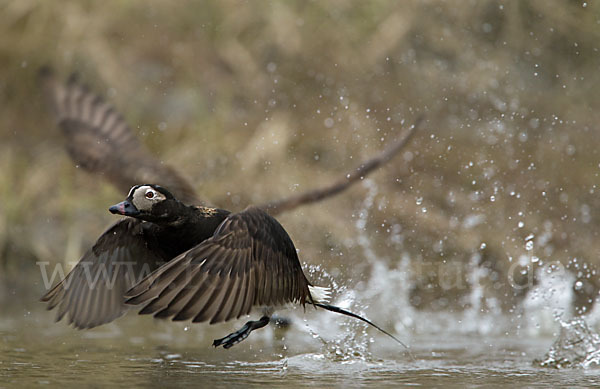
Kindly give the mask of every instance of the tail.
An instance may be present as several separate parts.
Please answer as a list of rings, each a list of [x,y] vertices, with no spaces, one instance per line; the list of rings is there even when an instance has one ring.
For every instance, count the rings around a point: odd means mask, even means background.
[[[372,326],[381,332],[385,334],[393,339],[398,343],[408,350],[411,348],[405,344],[401,341],[369,320],[354,313],[333,305],[318,303],[314,303],[315,306],[337,313],[352,317],[362,321]],[[409,353],[413,359],[415,358],[411,355],[409,350]]]
[[[326,287],[321,287],[310,285],[307,287],[309,288],[310,296],[312,302],[317,303],[328,303],[331,297],[331,289]]]

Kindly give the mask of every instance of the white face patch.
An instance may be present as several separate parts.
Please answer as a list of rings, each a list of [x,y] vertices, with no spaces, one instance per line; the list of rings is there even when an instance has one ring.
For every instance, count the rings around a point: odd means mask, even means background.
[[[144,185],[146,186],[141,186],[133,190],[132,199],[133,205],[139,210],[149,211],[153,205],[166,199],[166,197],[155,189],[150,186]]]

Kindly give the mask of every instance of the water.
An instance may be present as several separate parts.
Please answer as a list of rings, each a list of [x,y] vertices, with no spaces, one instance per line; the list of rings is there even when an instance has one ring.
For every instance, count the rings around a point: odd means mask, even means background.
[[[290,328],[280,329],[271,326],[255,332],[245,341],[228,350],[211,348],[212,339],[223,336],[241,323],[211,326],[164,322],[131,314],[111,324],[87,331],[74,330],[64,324],[52,322],[54,313],[45,311],[41,305],[33,303],[21,308],[9,307],[0,320],[0,387],[116,385],[154,387],[196,387],[210,384],[216,387],[261,386],[286,387],[310,386],[317,387],[351,387],[370,385],[394,387],[399,384],[428,386],[451,385],[478,387],[482,385],[541,386],[587,386],[600,384],[600,370],[588,361],[598,349],[598,335],[581,320],[564,323],[558,336],[541,332],[533,335],[522,326],[529,321],[524,319],[517,326],[512,316],[497,321],[497,330],[489,330],[486,323],[483,332],[473,323],[463,328],[460,324],[468,317],[475,321],[481,319],[463,314],[431,313],[416,313],[414,319],[417,327],[400,330],[400,336],[411,345],[412,360],[406,351],[384,336],[354,321],[329,313],[297,310],[286,313],[294,319]],[[561,364],[553,364],[551,360],[561,360]]]
[[[573,276],[562,268],[550,271],[548,267],[541,267],[536,277],[537,284],[511,313],[502,312],[492,300],[486,297],[479,285],[481,274],[475,257],[468,280],[471,289],[466,310],[458,312],[429,312],[416,310],[409,303],[411,257],[404,255],[392,268],[385,259],[377,257],[368,240],[363,239],[360,245],[370,265],[370,279],[355,284],[339,282],[320,266],[304,266],[315,284],[332,286],[334,293],[334,303],[368,317],[410,345],[410,353],[388,338],[359,321],[308,307],[283,313],[292,319],[290,328],[269,327],[253,332],[248,339],[229,350],[211,348],[212,341],[238,329],[245,320],[215,326],[165,322],[130,314],[108,325],[86,331],[75,330],[62,323],[53,323],[55,312],[47,312],[37,300],[42,293],[29,290],[11,290],[14,298],[0,300],[0,387],[64,386],[189,387],[263,387],[353,387],[360,386],[395,387],[399,385],[480,387],[487,386],[551,387],[558,386],[583,387],[600,385],[600,337],[597,333],[600,317],[598,305],[584,318],[571,318]],[[21,282],[31,286],[36,282]]]
[[[535,367],[531,361],[546,350],[551,339],[530,340],[464,336],[451,338],[430,336],[414,338],[413,360],[384,347],[372,347],[377,357],[371,359],[337,360],[319,350],[308,353],[290,343],[286,351],[280,343],[266,344],[251,342],[228,351],[216,350],[190,336],[186,345],[178,346],[158,341],[145,341],[143,345],[132,344],[132,334],[124,332],[100,340],[88,338],[73,330],[49,337],[42,331],[22,338],[3,331],[0,367],[2,386],[32,386],[37,384],[60,385],[115,385],[160,387],[167,384],[174,387],[196,386],[210,383],[218,387],[249,385],[333,387],[356,386],[363,384],[376,384],[380,386],[393,386],[398,384],[431,385],[459,384],[464,386],[495,385],[551,385],[564,384],[585,386],[600,382],[599,370],[560,370]]]
[[[578,367],[582,368],[597,367],[600,365],[600,336],[591,329],[583,318],[576,318],[568,322],[558,321],[561,327],[559,336],[554,343],[543,360],[536,361],[540,366],[558,368]]]
[[[335,279],[319,266],[307,266],[307,272],[318,284],[331,285],[334,291],[334,303],[366,316],[392,332],[410,346],[410,353],[384,335],[353,319],[309,307],[282,312],[293,320],[289,328],[268,327],[252,333],[248,339],[228,350],[212,348],[212,341],[240,327],[245,321],[215,325],[164,322],[132,313],[109,324],[92,330],[80,331],[52,321],[55,313],[46,311],[43,304],[36,302],[37,295],[31,292],[0,304],[0,387],[61,386],[102,386],[115,385],[153,387],[195,387],[209,385],[216,387],[262,386],[283,387],[353,387],[360,386],[395,387],[399,385],[479,387],[483,385],[528,387],[565,385],[579,387],[600,385],[600,336],[594,331],[600,321],[600,309],[594,309],[585,319],[568,317],[568,286],[572,280],[568,273],[540,271],[538,284],[511,315],[491,309],[482,312],[480,301],[485,300],[477,286],[472,289],[469,308],[459,312],[428,312],[415,310],[408,303],[408,258],[402,258],[397,268],[390,268],[381,261],[373,258],[371,279],[353,288],[336,283]],[[476,266],[469,280],[475,287],[478,281]],[[486,300],[485,306],[494,306]]]

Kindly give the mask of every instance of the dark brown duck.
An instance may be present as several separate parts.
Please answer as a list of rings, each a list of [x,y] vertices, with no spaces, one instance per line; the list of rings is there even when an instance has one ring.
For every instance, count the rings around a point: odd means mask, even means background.
[[[213,345],[228,348],[245,339],[251,331],[267,325],[274,310],[287,304],[309,304],[363,320],[401,343],[394,337],[366,319],[343,309],[327,304],[329,289],[311,285],[303,273],[294,245],[283,227],[272,217],[260,208],[250,206],[238,214],[219,209],[186,205],[179,201],[167,190],[157,185],[137,185],[131,189],[126,200],[109,208],[112,213],[127,216],[108,229],[68,275],[41,299],[48,304],[48,309],[58,308],[57,321],[65,317],[77,328],[90,328],[109,322],[122,315],[127,309],[127,305],[144,305],[139,314],[153,314],[156,318],[216,323],[230,320],[249,314],[255,309],[263,314],[259,320],[247,322],[240,330],[214,341]]]

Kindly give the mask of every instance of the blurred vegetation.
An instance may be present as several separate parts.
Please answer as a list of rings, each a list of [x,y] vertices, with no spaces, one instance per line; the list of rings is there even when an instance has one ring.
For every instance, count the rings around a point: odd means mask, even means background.
[[[0,273],[0,301],[29,288],[36,295],[42,292],[36,261],[74,262],[113,219],[106,208],[126,195],[76,168],[64,151],[61,137],[34,82],[39,65],[50,64],[64,76],[77,71],[95,90],[115,104],[150,149],[189,178],[208,203],[234,210],[325,184],[377,152],[422,113],[428,122],[403,153],[365,182],[339,196],[279,217],[307,263],[321,264],[340,281],[364,288],[374,261],[380,259],[396,269],[404,256],[410,257],[411,304],[421,309],[461,309],[469,304],[473,270],[481,270],[476,283],[483,286],[482,309],[513,310],[527,288],[511,288],[509,276],[523,286],[538,266],[559,261],[577,276],[577,309],[588,309],[600,288],[596,269],[600,255],[597,181],[600,159],[598,151],[600,6],[597,2],[550,0],[506,1],[283,1],[279,2],[209,1],[187,2],[143,1],[0,1]]]

